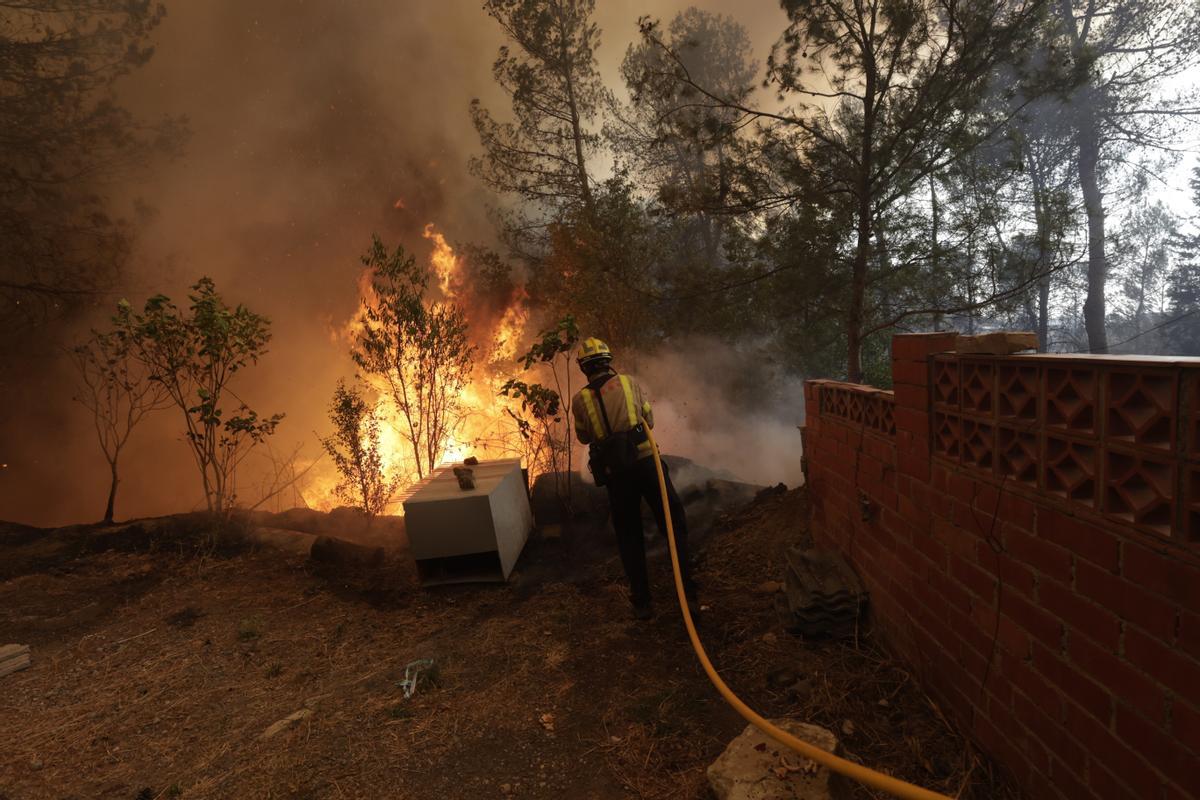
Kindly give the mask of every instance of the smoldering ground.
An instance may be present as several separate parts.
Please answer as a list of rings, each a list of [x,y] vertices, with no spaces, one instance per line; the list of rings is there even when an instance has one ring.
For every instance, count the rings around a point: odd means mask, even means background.
[[[38,347],[5,372],[14,376],[0,401],[0,517],[49,526],[98,517],[107,490],[105,468],[87,414],[71,400],[71,374],[60,348],[103,322],[120,296],[137,303],[159,291],[181,301],[199,275],[211,275],[229,302],[242,303],[272,319],[273,340],[267,357],[246,373],[237,390],[248,403],[262,413],[286,412],[275,447],[286,452],[302,442],[309,459],[319,451],[313,431],[326,432],[325,410],[337,378],[352,374],[344,341],[333,334],[357,308],[358,258],[377,231],[388,244],[401,244],[425,259],[431,244],[420,233],[433,221],[452,243],[495,243],[488,207],[495,202],[466,171],[467,158],[479,149],[466,109],[472,96],[503,109],[505,102],[489,73],[502,33],[475,3],[310,0],[168,2],[168,16],[153,38],[156,53],[147,65],[120,82],[119,99],[141,118],[187,114],[191,135],[182,156],[121,177],[112,191],[115,212],[136,224],[135,255],[112,294],[99,299],[90,317],[38,332]],[[794,431],[795,412],[782,416],[779,437],[770,434],[772,422],[744,427],[745,414],[697,375],[688,383],[682,360],[663,356],[664,368],[679,370],[669,382],[638,365],[656,399],[664,441],[686,431],[690,446],[677,449],[752,480],[790,480],[799,456],[780,463],[781,473],[720,461]],[[123,458],[117,513],[120,518],[195,509],[202,501],[185,445],[180,441],[179,411],[167,410],[136,430]],[[598,53],[606,84],[618,86],[617,69],[642,13],[667,19],[687,3],[601,0],[596,21],[605,33]],[[783,25],[778,3],[765,1],[751,10],[717,2],[709,10],[731,13],[748,25],[761,58]],[[698,414],[702,400],[719,409]]]

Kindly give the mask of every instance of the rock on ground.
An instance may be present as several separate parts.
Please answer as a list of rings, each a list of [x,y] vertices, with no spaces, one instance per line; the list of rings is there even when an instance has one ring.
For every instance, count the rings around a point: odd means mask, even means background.
[[[837,800],[844,796],[844,779],[777,742],[754,726],[750,724],[707,769],[708,782],[717,800]],[[831,731],[814,725],[785,719],[770,720],[774,725],[815,746],[836,753],[839,746],[837,738]]]

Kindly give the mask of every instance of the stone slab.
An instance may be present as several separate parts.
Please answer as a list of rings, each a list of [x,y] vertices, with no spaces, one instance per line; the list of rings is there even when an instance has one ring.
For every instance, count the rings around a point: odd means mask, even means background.
[[[1019,352],[1038,349],[1037,333],[1025,331],[997,332],[975,335],[959,335],[956,340],[955,351],[960,354],[981,355],[1009,355]]]
[[[846,796],[844,779],[778,742],[754,726],[750,724],[707,769],[707,777],[715,800],[841,800]],[[800,739],[826,751],[837,753],[840,746],[835,734],[821,727],[789,719],[773,719],[773,724]]]

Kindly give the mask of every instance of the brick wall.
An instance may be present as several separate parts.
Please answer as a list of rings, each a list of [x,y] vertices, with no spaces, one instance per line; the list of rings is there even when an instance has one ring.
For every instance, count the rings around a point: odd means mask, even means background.
[[[919,334],[893,339],[894,392],[830,381],[807,381],[806,461],[816,541],[844,552],[870,589],[874,625],[913,667],[926,688],[984,750],[1006,767],[1031,798],[1200,798],[1200,359],[958,355],[953,334]]]

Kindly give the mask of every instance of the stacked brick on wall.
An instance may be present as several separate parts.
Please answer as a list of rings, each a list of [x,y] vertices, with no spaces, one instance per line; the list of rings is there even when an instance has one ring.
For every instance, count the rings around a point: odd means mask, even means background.
[[[805,448],[816,539],[845,553],[869,587],[875,625],[978,744],[1004,765],[1032,798],[1200,798],[1200,361],[1095,357],[958,355],[953,334],[900,335],[893,340],[894,392],[830,381],[808,381]]]

